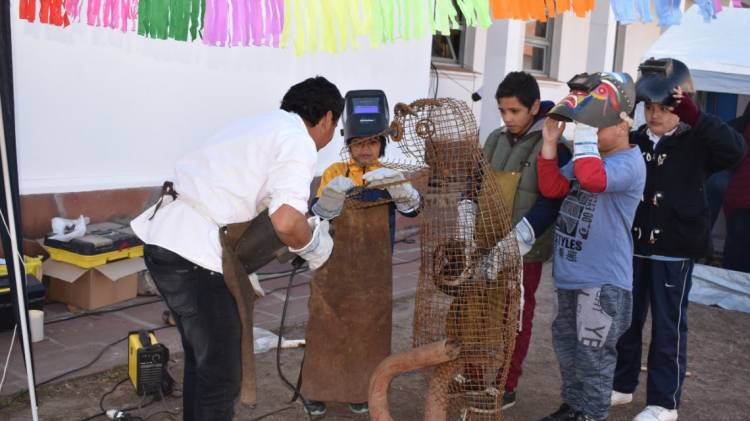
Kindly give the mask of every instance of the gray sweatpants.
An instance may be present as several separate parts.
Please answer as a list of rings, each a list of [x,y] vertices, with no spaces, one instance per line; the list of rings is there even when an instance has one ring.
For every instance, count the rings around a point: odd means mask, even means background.
[[[631,323],[632,303],[632,292],[607,284],[600,287],[581,289],[560,289],[556,290],[557,300],[557,313],[552,325],[552,338],[562,377],[561,399],[576,410],[584,413],[598,420],[606,420],[610,406],[613,380],[617,359],[616,345],[620,336],[625,332]]]

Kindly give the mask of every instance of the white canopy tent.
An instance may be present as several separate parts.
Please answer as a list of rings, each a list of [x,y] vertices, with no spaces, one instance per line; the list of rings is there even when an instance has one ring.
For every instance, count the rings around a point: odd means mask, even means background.
[[[697,5],[693,5],[683,15],[682,23],[667,29],[644,55],[644,59],[651,57],[659,58],[670,57],[684,62],[690,70],[697,90],[715,92],[750,95],[750,44],[746,37],[750,20],[750,9],[734,8],[729,7],[717,14],[717,18],[709,22],[705,22]]]

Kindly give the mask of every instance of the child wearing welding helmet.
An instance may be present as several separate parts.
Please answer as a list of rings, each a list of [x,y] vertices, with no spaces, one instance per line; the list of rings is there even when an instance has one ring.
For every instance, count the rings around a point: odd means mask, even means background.
[[[549,198],[564,198],[555,226],[553,275],[556,291],[556,315],[552,324],[552,337],[562,379],[560,408],[541,421],[600,421],[607,419],[617,356],[616,343],[629,326],[631,317],[632,259],[633,241],[630,230],[645,183],[646,171],[639,147],[629,145],[628,135],[632,121],[630,116],[635,106],[635,86],[630,76],[623,73],[579,74],[569,82],[571,93],[551,110],[543,128],[544,143],[537,162],[540,193]],[[575,122],[573,160],[560,169],[557,162],[558,142],[566,124],[558,120]]]
[[[629,404],[638,383],[641,365],[642,331],[648,310],[651,305],[652,328],[649,353],[646,407],[633,421],[676,421],[687,362],[687,308],[694,260],[707,255],[709,242],[709,212],[705,192],[705,179],[713,173],[732,167],[741,161],[745,147],[742,135],[716,117],[700,112],[687,92],[692,91],[692,82],[688,68],[676,59],[650,59],[639,66],[640,74],[636,87],[638,100],[645,102],[646,124],[630,134],[630,142],[640,148],[647,170],[646,187],[631,231],[636,246],[633,262],[633,310],[631,326],[620,339],[617,346],[618,358],[611,405]]]
[[[421,196],[399,171],[384,167],[378,159],[384,156],[389,127],[387,99],[382,91],[352,91],[346,94],[343,133],[349,158],[345,161],[334,163],[324,171],[311,211],[318,216],[331,221],[338,244],[326,266],[315,273],[311,288],[305,358],[302,371],[302,393],[306,412],[312,416],[320,416],[326,413],[326,402],[347,403],[353,413],[368,413],[367,396],[370,376],[378,364],[390,354],[392,299],[392,254],[396,212],[408,217],[417,216],[421,206]],[[355,199],[352,206],[343,206],[347,196]]]

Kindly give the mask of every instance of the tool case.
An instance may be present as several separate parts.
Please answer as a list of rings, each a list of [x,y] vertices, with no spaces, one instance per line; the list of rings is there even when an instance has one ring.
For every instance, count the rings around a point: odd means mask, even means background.
[[[24,256],[24,262],[25,270],[26,274],[34,275],[37,279],[41,279],[42,276],[41,271],[41,266],[43,262],[43,256],[32,257],[28,256]],[[0,259],[4,263],[0,263],[0,277],[4,277],[8,275],[8,268],[4,261],[4,259]]]
[[[15,323],[15,316],[13,310],[12,299],[10,285],[10,276],[0,276],[0,330],[5,330],[12,329]],[[34,275],[26,275],[27,287],[27,301],[29,310],[33,309],[42,310],[46,292],[46,288]]]
[[[85,236],[71,240],[67,242],[45,238],[44,244],[52,259],[72,264],[84,268],[90,268],[103,265],[109,262],[128,258],[139,257],[143,255],[143,242],[136,236],[128,225],[112,222],[105,222],[89,225]]]

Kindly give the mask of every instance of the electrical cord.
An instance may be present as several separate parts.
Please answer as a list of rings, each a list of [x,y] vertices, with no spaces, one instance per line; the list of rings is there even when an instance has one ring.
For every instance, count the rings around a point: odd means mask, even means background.
[[[436,80],[435,87],[435,93],[433,99],[437,99],[439,84],[439,77],[440,79],[439,73],[437,68],[433,62],[430,63],[431,68],[434,72],[435,76],[435,82]]]
[[[161,399],[162,405],[165,409],[149,415],[145,417],[144,421],[147,420],[157,414],[161,414],[165,413],[168,414],[170,419],[174,417],[179,415],[181,411],[179,410],[175,412],[169,410],[169,409],[166,404],[166,399],[162,389],[158,389]]]
[[[282,374],[280,362],[280,352],[289,298],[287,293],[282,311],[276,353],[277,372],[283,382],[294,394],[292,402],[298,397],[305,401],[299,390],[301,385],[301,371],[296,387]],[[37,384],[38,387],[52,382],[73,373],[89,367],[99,360],[109,348],[127,339],[126,336],[105,346],[93,360],[83,366],[60,374]],[[65,318],[51,320],[49,323],[56,323],[81,317],[99,315],[162,301],[161,296],[159,299],[106,310],[85,313]],[[290,273],[288,286],[270,290],[268,294],[286,289],[287,291],[297,287],[308,285],[309,281],[298,284],[293,283],[295,275],[308,270],[297,263],[292,270],[275,273]],[[109,392],[104,394],[100,400],[100,408],[103,412],[86,419],[90,420],[106,414],[103,408],[103,400],[127,379],[123,379]],[[292,405],[253,419],[260,420],[274,414],[294,408]],[[422,257],[418,257],[409,261],[393,263],[393,267],[414,262]],[[413,243],[412,237],[416,234],[401,239],[395,242]],[[167,413],[172,416],[177,415],[169,411],[159,411],[144,418],[147,419],[157,414]],[[156,331],[172,327],[171,324],[152,329]],[[262,281],[281,278],[286,275],[263,279]],[[152,404],[153,400],[147,404]],[[267,274],[276,274],[270,272]],[[136,408],[128,408],[131,410]]]
[[[82,370],[91,366],[99,360],[108,349],[117,344],[126,340],[128,337],[126,334],[126,336],[108,344],[103,348],[101,350],[93,360],[82,366],[62,373],[44,381],[36,384],[37,387],[45,385],[68,375],[78,371]],[[156,331],[176,327],[171,325],[164,325],[150,330]]]
[[[113,387],[109,391],[102,395],[99,401],[99,407],[101,411],[102,414],[106,414],[106,411],[104,407],[104,401],[106,397],[113,393],[118,387],[130,379],[126,377],[120,381]]]
[[[262,277],[275,276],[273,277],[280,276],[285,277],[289,275],[293,270],[294,269],[288,269],[290,270],[286,270],[277,272],[256,272],[256,276]],[[297,272],[300,273],[307,271],[307,270],[308,269],[304,268]],[[269,279],[267,278],[262,278],[261,281],[265,280],[263,279]]]
[[[272,280],[284,278],[288,277],[291,273],[292,272],[291,270],[282,275],[259,279],[260,284],[261,283]],[[305,267],[306,268],[302,268],[296,273],[298,274],[303,273],[308,271],[309,270]]]
[[[45,321],[44,325],[52,324],[84,317],[100,315],[119,311],[141,306],[155,303],[162,302],[164,298],[160,297],[157,299],[131,304],[105,310],[91,311],[81,313],[63,317],[51,319],[47,321]]]
[[[281,360],[280,360],[285,321],[289,300],[289,294],[287,294],[285,298],[281,316],[278,337],[276,351],[276,359],[277,373],[282,381],[294,394],[292,401],[293,402],[299,397],[304,403],[305,399],[299,390],[299,388],[301,381],[301,372],[296,386],[291,383],[284,375],[281,369]],[[295,276],[300,265],[295,265],[298,260],[296,258],[293,264],[295,267],[289,278],[287,289],[291,289]]]
[[[296,409],[296,407],[294,406],[288,406],[283,408],[266,413],[260,416],[255,418],[251,418],[251,419],[247,421],[259,421],[276,414],[287,411],[291,409]]]

